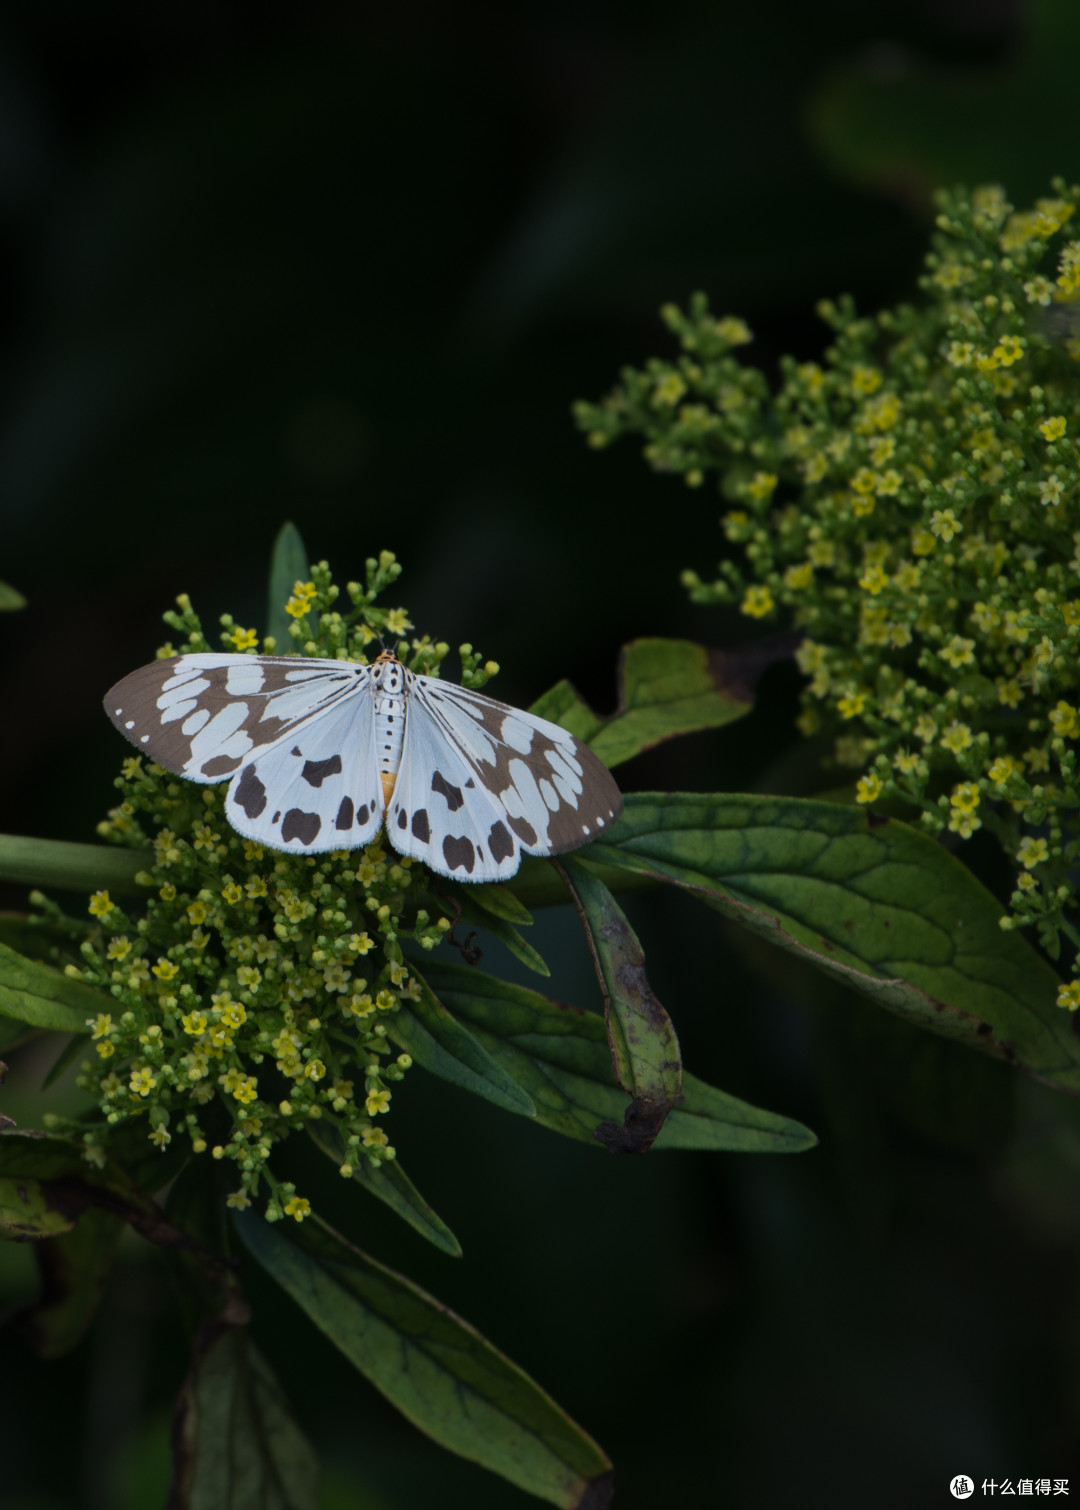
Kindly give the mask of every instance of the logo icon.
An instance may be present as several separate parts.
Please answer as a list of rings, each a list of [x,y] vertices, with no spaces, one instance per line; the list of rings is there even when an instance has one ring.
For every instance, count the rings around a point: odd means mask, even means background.
[[[954,1477],[949,1484],[951,1494],[957,1499],[967,1499],[973,1494],[975,1486],[973,1481],[970,1477],[961,1474]]]

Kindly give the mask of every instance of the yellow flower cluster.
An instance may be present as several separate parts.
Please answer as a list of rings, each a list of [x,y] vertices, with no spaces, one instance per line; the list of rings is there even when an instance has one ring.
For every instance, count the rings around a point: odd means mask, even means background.
[[[624,370],[621,383],[601,404],[578,404],[575,418],[594,442],[642,434],[647,461],[658,471],[716,479],[722,497],[737,506],[722,521],[730,548],[713,581],[687,570],[682,579],[695,602],[735,604],[750,618],[768,620],[786,611],[804,637],[797,659],[808,679],[800,729],[835,734],[837,763],[865,771],[855,784],[858,803],[903,799],[931,833],[969,838],[985,826],[1017,864],[1009,926],[1031,925],[1056,959],[1062,933],[1080,949],[1075,878],[1080,857],[1080,341],[1072,315],[1080,288],[1080,239],[1075,238],[1080,188],[1055,180],[1053,194],[1017,211],[997,186],[943,195],[918,302],[866,317],[847,298],[817,306],[831,337],[820,364],[782,359],[779,388],[742,360],[718,334],[704,294],[661,314],[682,349],[676,359]],[[650,396],[678,381],[679,406],[657,407]]]

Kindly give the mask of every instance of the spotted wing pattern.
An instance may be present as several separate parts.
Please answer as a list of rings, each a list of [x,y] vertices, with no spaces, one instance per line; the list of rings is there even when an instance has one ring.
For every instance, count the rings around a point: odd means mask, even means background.
[[[418,675],[411,680],[401,766],[386,817],[388,835],[394,847],[445,875],[471,881],[498,881],[516,873],[522,854],[556,855],[586,843],[622,812],[622,797],[610,773],[589,749],[559,726],[450,683]]]
[[[374,703],[370,673],[363,665],[329,660],[205,653],[170,658],[139,669],[112,688],[104,703],[111,720],[129,740],[168,770],[202,784],[232,778],[225,804],[226,817],[238,832],[277,849],[303,853],[360,846],[374,838],[381,827],[383,805],[376,757]]]

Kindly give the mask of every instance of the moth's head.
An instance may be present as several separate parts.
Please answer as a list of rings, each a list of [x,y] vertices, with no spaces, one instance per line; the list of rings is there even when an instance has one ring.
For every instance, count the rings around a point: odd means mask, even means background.
[[[403,686],[405,678],[405,669],[394,653],[384,649],[371,664],[371,670],[374,683],[380,689],[389,692],[397,692]]]

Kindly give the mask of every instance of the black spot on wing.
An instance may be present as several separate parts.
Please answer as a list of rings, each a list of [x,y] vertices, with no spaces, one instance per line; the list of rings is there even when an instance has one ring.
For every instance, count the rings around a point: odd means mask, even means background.
[[[443,839],[443,855],[450,872],[460,867],[470,874],[474,868],[475,856],[473,844],[467,837],[457,838],[448,835]]]
[[[357,808],[356,819],[358,826],[362,827],[366,826],[369,820],[370,812],[369,805],[365,803]]]
[[[317,813],[308,813],[296,808],[287,811],[281,829],[282,839],[287,842],[298,838],[304,845],[310,845],[318,836],[321,826],[321,821]]]
[[[430,839],[430,828],[427,810],[422,808],[415,811],[412,816],[411,825],[413,834],[420,842],[428,843]]]
[[[525,819],[518,817],[509,817],[508,822],[510,827],[522,843],[528,846],[536,845],[537,835],[535,830]]]
[[[474,788],[475,784],[474,779],[471,777],[466,780],[465,785],[466,789]]]
[[[345,796],[340,804],[335,824],[336,829],[340,831],[347,831],[353,826],[354,808],[351,798]]]
[[[397,822],[399,829],[403,830],[407,828],[408,822],[407,812],[402,807],[398,813]]]
[[[236,789],[235,800],[244,811],[249,819],[254,819],[263,813],[267,805],[266,788],[258,777],[253,764],[245,768]]]
[[[498,820],[493,824],[489,833],[489,848],[493,859],[498,863],[513,856],[514,850],[513,842],[506,827],[502,821]]]
[[[323,761],[306,761],[301,773],[303,779],[312,786],[317,788],[321,786],[323,780],[332,775],[339,774],[342,770],[342,763],[340,754],[336,754]]]
[[[294,746],[290,752],[291,755],[295,757],[302,757],[302,752],[299,746]]]
[[[445,798],[450,812],[454,812],[462,806],[464,801],[461,789],[449,783],[440,771],[436,770],[431,780],[431,790]]]
[[[279,822],[281,815],[280,811],[276,811],[273,816],[272,821],[275,824]]]
[[[204,762],[200,769],[202,775],[211,778],[233,774],[242,762],[242,757],[233,757],[218,755]]]

